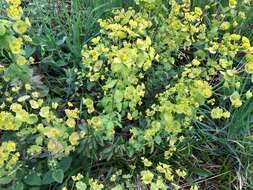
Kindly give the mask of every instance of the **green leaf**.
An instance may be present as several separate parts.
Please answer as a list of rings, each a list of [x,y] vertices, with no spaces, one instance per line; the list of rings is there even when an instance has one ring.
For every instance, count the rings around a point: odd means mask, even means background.
[[[27,176],[27,178],[25,178],[24,182],[29,185],[34,186],[40,186],[42,183],[41,177],[39,176],[35,173],[32,174]]]
[[[0,49],[8,49],[9,45],[9,43],[10,35],[6,34],[2,36],[0,36],[0,41],[1,41],[0,45]]]
[[[87,189],[87,185],[83,182],[80,181],[76,183],[76,186],[77,190],[86,190]]]
[[[1,23],[0,24],[0,36],[2,36],[6,33],[6,29],[4,25]]]
[[[0,180],[0,184],[4,185],[9,184],[12,180],[12,178],[10,177],[1,177]]]
[[[44,176],[42,180],[42,183],[45,184],[50,184],[54,182],[55,181],[52,176],[52,171],[48,171]]]
[[[42,188],[38,187],[33,187],[29,188],[29,190],[40,190]]]
[[[211,173],[213,172],[208,171],[210,170],[198,168],[194,168],[191,170],[194,174],[204,177],[208,177],[214,174]]]
[[[117,80],[109,80],[106,82],[106,86],[105,84],[104,88],[109,89],[113,88],[117,82]]]
[[[192,91],[192,95],[195,101],[196,101],[200,104],[198,105],[203,105],[205,103],[205,99],[201,93],[197,90],[193,90],[195,91]]]
[[[157,144],[160,144],[162,141],[161,137],[158,135],[154,137],[156,138],[154,139]]]
[[[113,154],[113,147],[109,146],[111,147],[106,148],[101,152],[100,153],[100,157],[101,159],[105,159],[110,160]]]
[[[122,108],[122,103],[123,95],[122,91],[118,90],[116,90],[114,96],[114,100],[118,111],[121,112]]]
[[[30,47],[30,46],[26,48],[25,51],[25,56],[28,57],[32,56],[34,53],[36,49],[35,47]]]
[[[19,79],[25,82],[31,81],[30,80],[32,76],[32,72],[33,73],[31,68],[27,65],[23,65],[11,64],[5,71],[5,77],[6,77],[12,80],[15,79]]]
[[[12,190],[23,190],[24,188],[24,187],[23,183],[19,182],[17,182],[12,188]]]
[[[72,161],[72,157],[68,156],[70,157],[66,157],[61,160],[59,164],[60,164],[61,169],[65,172],[68,170],[71,165]]]
[[[55,170],[52,172],[52,176],[55,181],[59,183],[62,183],[64,178],[64,171],[62,169],[59,169]]]

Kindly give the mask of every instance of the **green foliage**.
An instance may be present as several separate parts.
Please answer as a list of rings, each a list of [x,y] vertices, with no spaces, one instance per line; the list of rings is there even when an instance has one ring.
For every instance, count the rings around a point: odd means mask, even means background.
[[[36,48],[34,55],[38,64],[38,73],[46,74],[47,78],[44,82],[49,86],[58,86],[53,91],[56,96],[61,96],[68,97],[72,94],[66,92],[72,92],[77,90],[77,86],[75,85],[76,75],[73,69],[81,66],[81,53],[82,45],[88,42],[94,35],[99,33],[99,29],[96,21],[99,18],[104,17],[110,14],[112,10],[122,6],[126,6],[131,5],[131,0],[127,3],[123,3],[123,1],[102,1],[73,0],[71,4],[63,1],[53,1],[48,4],[48,1],[35,1],[29,4],[27,9],[31,19],[35,21],[32,32],[33,38],[33,42]],[[51,76],[52,72],[58,79],[56,80]]]
[[[248,0],[201,1],[197,0],[137,0],[133,1],[109,0],[93,0],[51,1],[43,0],[25,1],[9,0],[0,2],[0,54],[0,189],[23,190],[27,189],[92,190],[109,189],[116,190],[131,189],[172,190],[183,189],[253,189],[252,160],[253,148],[252,129],[253,97],[252,90],[253,62],[252,33],[250,26],[252,22],[252,2]],[[23,15],[28,15],[32,23],[32,28],[28,19]],[[25,7],[23,12],[21,6]]]
[[[62,183],[64,178],[64,173],[62,169],[56,169],[58,170],[54,170],[52,173],[52,176],[55,181],[59,183]]]

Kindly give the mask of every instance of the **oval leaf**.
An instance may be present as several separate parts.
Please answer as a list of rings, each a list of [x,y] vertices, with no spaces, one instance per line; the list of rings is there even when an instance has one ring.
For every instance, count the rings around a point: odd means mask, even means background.
[[[62,183],[64,178],[64,171],[61,169],[56,169],[58,170],[54,170],[52,174],[53,179],[57,182],[60,183]]]

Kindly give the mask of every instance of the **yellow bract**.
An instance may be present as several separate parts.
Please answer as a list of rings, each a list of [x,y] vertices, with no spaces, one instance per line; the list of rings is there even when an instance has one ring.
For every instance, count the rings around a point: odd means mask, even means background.
[[[50,107],[49,106],[44,106],[46,107],[42,107],[40,110],[39,114],[40,116],[49,120],[50,120],[52,115],[51,115],[50,111]]]
[[[237,0],[229,0],[229,7],[231,8],[235,8],[237,4]]]
[[[224,111],[222,111],[224,110],[218,107],[213,109],[212,109],[211,113],[211,117],[214,119],[221,119],[222,117],[226,119],[230,117],[230,112]]]
[[[228,22],[224,22],[220,25],[220,29],[224,31],[228,30],[230,27],[230,23]]]
[[[246,92],[246,98],[249,99],[253,96],[252,92],[249,90]]]
[[[247,37],[243,36],[242,39],[242,47],[246,49],[249,48],[250,48],[251,44],[250,45],[250,41]]]
[[[93,102],[90,98],[83,98],[83,101],[87,108],[88,108],[88,112],[89,114],[94,112],[95,111],[94,107]]]
[[[253,74],[253,62],[249,63],[248,62],[245,66],[245,71],[249,74]]]
[[[195,58],[192,62],[192,65],[196,66],[200,65],[200,61],[196,59]]]
[[[183,177],[184,178],[187,174],[188,173],[184,170],[177,169],[176,172],[179,177]]]
[[[21,0],[6,0],[7,2],[8,3],[12,5],[17,7],[18,6],[21,4]]]
[[[230,100],[231,102],[233,107],[238,108],[242,106],[242,101],[240,99],[240,94],[236,91],[230,96]]]
[[[50,170],[58,167],[58,161],[75,150],[78,145],[90,141],[90,137],[96,136],[101,143],[101,151],[99,155],[101,159],[109,153],[118,150],[118,145],[122,146],[122,152],[130,157],[138,155],[142,158],[135,163],[142,163],[147,168],[140,173],[141,187],[151,189],[169,189],[168,184],[172,187],[179,188],[174,182],[182,183],[187,173],[185,169],[168,165],[177,149],[178,145],[193,128],[195,122],[206,123],[204,109],[213,120],[229,118],[231,113],[222,108],[224,104],[219,105],[220,95],[226,97],[219,89],[224,88],[226,92],[235,92],[228,98],[221,99],[229,106],[226,101],[230,101],[233,108],[239,108],[246,100],[252,97],[252,91],[242,90],[243,84],[240,74],[242,70],[236,59],[236,55],[245,53],[249,54],[244,70],[249,74],[253,74],[253,63],[249,56],[253,53],[249,38],[233,32],[241,19],[245,19],[245,12],[235,10],[237,0],[229,0],[230,12],[238,16],[233,21],[225,14],[214,14],[209,27],[204,20],[208,14],[199,7],[192,8],[190,0],[180,1],[170,0],[170,4],[164,12],[159,12],[159,16],[154,15],[150,7],[156,8],[156,0],[142,0],[145,9],[137,12],[131,8],[127,10],[114,10],[112,18],[105,20],[98,20],[101,29],[99,34],[83,47],[82,53],[83,63],[82,67],[73,69],[78,79],[77,83],[84,87],[68,99],[51,97],[52,90],[47,98],[42,99],[47,92],[40,88],[41,94],[31,85],[41,83],[36,80],[31,80],[31,84],[22,84],[18,80],[1,87],[3,99],[0,106],[0,132],[5,134],[9,133],[26,140],[19,144],[13,141],[2,142],[0,146],[0,167],[6,166],[10,168],[16,164],[23,153],[22,158],[26,157],[27,153],[36,159],[35,155],[42,158],[46,155],[50,161]],[[31,25],[29,18],[24,18],[20,0],[6,0],[8,4],[6,11],[10,21],[0,20],[0,38],[8,37],[6,50],[11,52],[9,60],[16,60],[16,68],[23,69],[28,61],[24,56],[28,53],[23,50],[27,42],[31,42],[32,38],[26,33]],[[159,155],[165,163],[156,161],[153,156],[144,158],[142,153],[149,154],[148,149],[152,150],[160,146]],[[106,187],[97,180],[90,179],[88,185],[91,190],[98,190]],[[72,177],[74,184],[81,184],[83,178],[82,173]],[[111,182],[122,183],[118,181],[123,172],[116,172],[111,178]],[[29,64],[38,63],[42,59],[30,57]],[[116,190],[124,189],[121,184],[113,184],[113,188],[107,187]],[[128,166],[136,174],[139,170],[139,166],[132,165]],[[132,175],[124,175],[128,185],[132,185],[130,179]],[[102,151],[102,145],[105,141],[106,149]],[[27,145],[20,153],[15,151],[22,148]],[[191,186],[192,190],[196,190],[198,186]],[[61,106],[59,102],[68,102]],[[83,109],[83,103],[87,109]],[[206,9],[210,8],[209,4]]]
[[[22,42],[23,42],[21,38],[13,38],[10,42],[9,47],[10,45],[10,49],[13,54],[19,54],[21,50],[22,46]]]
[[[71,145],[77,145],[78,143],[79,138],[80,138],[78,133],[76,132],[75,132],[71,134],[69,138],[69,142],[70,140]]]
[[[20,55],[18,56],[16,62],[17,60],[17,64],[22,65],[24,65],[27,61],[25,57]]]
[[[13,25],[13,28],[16,33],[21,34],[25,33],[27,30],[27,24],[24,22],[20,20],[16,21]]]
[[[66,123],[68,127],[73,128],[76,126],[76,122],[75,119],[71,118],[70,118],[68,119],[67,119]]]
[[[153,180],[154,174],[148,170],[144,171],[142,171],[141,174],[142,177],[141,178],[143,183],[146,184],[151,184],[152,180]]]
[[[6,12],[7,10],[7,13],[8,17],[14,20],[20,20],[23,13],[23,11],[21,7],[17,7],[13,5],[11,5],[7,8]]]

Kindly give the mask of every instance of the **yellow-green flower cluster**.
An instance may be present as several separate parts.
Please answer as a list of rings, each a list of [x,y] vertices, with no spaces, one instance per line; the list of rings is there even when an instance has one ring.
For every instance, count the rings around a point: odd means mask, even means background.
[[[210,85],[205,81],[199,80],[195,80],[183,78],[178,80],[175,86],[168,86],[164,92],[157,95],[158,101],[159,99],[159,104],[154,104],[149,108],[147,109],[146,114],[147,114],[146,118],[152,121],[150,126],[146,130],[135,128],[131,129],[132,136],[129,142],[133,147],[135,149],[140,149],[139,144],[142,143],[146,145],[151,147],[155,144],[160,144],[162,136],[167,138],[167,141],[169,145],[164,153],[166,159],[170,158],[176,150],[176,144],[181,138],[181,133],[186,129],[191,127],[191,122],[195,117],[195,110],[204,104],[206,100],[212,96],[212,90]],[[155,119],[159,114],[159,120]],[[173,99],[176,97],[176,100]],[[180,114],[180,118],[178,117]]]
[[[0,146],[0,166],[1,170],[3,168],[9,169],[7,170],[11,171],[18,161],[20,156],[20,154],[16,149],[16,143],[12,141],[4,141],[6,142],[2,142]]]
[[[8,17],[9,17],[14,20],[20,20],[22,15],[23,15],[23,11],[21,5],[20,7],[21,3],[21,0],[6,0],[8,4],[7,13]]]
[[[151,184],[154,176],[154,174],[148,170],[144,171],[142,171],[141,174],[142,178],[141,178],[143,183],[146,184]]]
[[[67,119],[66,123],[70,128],[74,128],[76,125],[76,119],[80,118],[79,117],[79,110],[76,108],[72,109],[65,109],[65,113],[68,119]]]
[[[230,99],[231,103],[234,108],[237,108],[242,106],[242,102],[240,98],[240,93],[239,95],[238,91],[235,91],[230,97]]]
[[[203,16],[203,12],[200,7],[195,7],[193,11],[190,8],[190,1],[183,1],[179,3],[175,0],[170,0],[170,11],[161,10],[166,12],[168,14],[163,14],[162,20],[161,17],[155,18],[160,21],[160,25],[158,29],[155,29],[154,33],[156,33],[155,42],[156,49],[160,56],[161,63],[165,65],[171,64],[175,64],[175,58],[173,55],[173,53],[178,51],[179,48],[182,48],[184,50],[188,49],[196,40],[205,38],[204,34],[206,30],[206,25],[202,21]],[[199,63],[194,60],[194,64]]]
[[[253,62],[249,62],[251,63],[247,63],[245,66],[245,71],[249,74],[253,74]]]
[[[97,182],[99,181],[92,179],[89,180],[90,188],[92,190],[102,190],[104,187],[104,185],[100,183]]]
[[[69,122],[64,118],[78,120],[79,112],[77,108],[71,107],[65,109],[66,118],[63,114],[58,118],[59,109],[57,111],[58,103],[54,102],[49,106],[37,90],[29,84],[22,85],[21,83],[11,87],[6,86],[5,92],[1,92],[1,99],[3,101],[0,107],[0,129],[3,134],[3,138],[0,149],[1,149],[0,158],[0,167],[8,170],[15,166],[19,159],[21,163],[25,163],[27,158],[23,155],[28,155],[34,157],[38,157],[42,154],[51,155],[51,157],[60,158],[63,156],[68,156],[72,150],[73,152],[78,145],[80,139],[85,137],[86,133],[84,131],[74,128]],[[15,148],[21,141],[22,145],[22,150]],[[11,142],[9,139],[5,140],[5,136],[11,133]]]
[[[84,98],[83,101],[87,108],[89,114],[94,114],[94,107],[98,108],[98,111],[104,108],[104,113],[109,114],[113,112],[118,112],[129,120],[137,120],[139,116],[138,106],[142,105],[142,100],[145,94],[145,85],[141,81],[144,77],[148,69],[152,66],[152,62],[158,59],[158,57],[153,47],[151,38],[147,34],[147,30],[153,25],[148,19],[148,15],[137,14],[133,9],[126,10],[128,11],[118,10],[113,12],[114,15],[112,19],[104,20],[97,20],[101,28],[101,35],[91,40],[92,44],[89,46],[85,45],[82,52],[84,68],[83,72],[89,73],[83,77],[79,77],[79,79],[86,80],[85,78],[94,83],[102,83],[102,96],[99,101],[95,102],[100,106],[94,105],[92,98]],[[103,130],[105,126],[102,122],[107,120],[107,115],[102,116],[93,116],[88,122],[96,131]],[[106,127],[106,133],[110,136],[114,134],[112,125]]]
[[[230,117],[230,112],[225,111],[221,108],[217,107],[217,108],[212,109],[211,113],[211,117],[214,119],[221,119],[223,117],[226,119]]]
[[[137,12],[133,9],[113,11],[112,18],[105,20],[99,19],[100,34],[91,40],[89,44],[84,45],[82,52],[83,62],[82,68],[76,72],[78,76],[78,82],[86,87],[82,92],[82,97],[72,103],[51,102],[51,97],[47,99],[33,86],[29,84],[22,84],[16,81],[10,84],[1,84],[0,101],[0,130],[4,135],[0,147],[0,168],[11,170],[19,162],[27,163],[29,157],[36,159],[47,157],[50,164],[50,159],[60,160],[88,142],[90,146],[84,149],[89,150],[96,146],[94,141],[98,140],[104,151],[99,152],[95,159],[109,153],[108,160],[115,150],[131,158],[135,154],[141,156],[134,161],[144,167],[140,169],[138,165],[130,165],[131,174],[123,174],[117,171],[110,177],[110,186],[112,190],[135,189],[133,177],[138,177],[144,188],[156,190],[160,189],[164,190],[172,187],[179,188],[175,181],[184,180],[188,172],[183,168],[176,168],[170,164],[171,158],[177,150],[177,145],[185,139],[185,135],[193,128],[193,121],[203,121],[204,116],[200,114],[206,103],[216,107],[207,110],[213,119],[228,119],[231,113],[225,110],[219,101],[220,95],[224,96],[224,101],[230,100],[232,108],[240,108],[243,104],[242,94],[247,99],[252,98],[252,92],[247,89],[242,92],[241,87],[243,67],[235,59],[238,54],[244,54],[247,61],[244,68],[246,73],[253,75],[253,53],[250,41],[247,37],[233,32],[238,20],[232,20],[224,14],[214,14],[209,27],[202,21],[206,13],[199,7],[192,8],[189,0],[181,1],[171,0],[169,9],[164,5],[160,14],[154,16],[152,11],[156,9],[157,0],[140,0],[136,2],[144,5],[144,9]],[[7,46],[0,44],[0,48],[8,49],[18,64],[23,65],[27,63],[23,48],[24,42],[31,41],[30,37],[25,34],[31,25],[28,19],[24,18],[20,0],[6,0],[9,20],[0,20],[0,37],[8,40]],[[105,189],[107,184],[97,179],[87,178],[85,182],[82,173],[72,176],[73,183],[78,190],[89,188],[93,190]],[[245,12],[236,10],[237,1],[229,0],[228,4],[229,10],[241,19],[245,19]],[[162,161],[143,156],[153,151],[158,145],[162,151]],[[224,95],[217,92],[219,88],[224,88]],[[199,189],[194,184],[191,189]],[[153,82],[159,88],[153,88]],[[63,189],[67,190],[67,183]],[[31,57],[30,62],[35,62]],[[93,139],[88,139],[89,134]],[[79,154],[79,149],[75,153]]]
[[[95,111],[94,106],[94,105],[93,101],[89,98],[84,98],[83,101],[86,106],[88,110],[89,115],[90,114],[94,112]]]
[[[0,129],[2,130],[6,130],[13,131],[18,130],[21,124],[12,114],[12,113],[4,111],[1,111],[0,114]]]
[[[24,55],[23,47],[25,42],[29,42],[33,40],[27,35],[26,34],[27,30],[31,27],[31,24],[28,18],[24,18],[23,13],[23,11],[21,5],[21,0],[6,0],[7,4],[6,13],[7,15],[10,20],[0,20],[0,34],[1,40],[6,43],[2,43],[4,44],[0,46],[0,49],[6,49],[10,51],[12,53],[13,57],[13,62],[15,62],[20,65],[23,65],[27,63],[27,61]]]
[[[237,0],[229,0],[229,7],[231,8],[235,8],[237,4]]]
[[[245,95],[246,95],[246,99],[248,100],[249,99],[253,96],[252,92],[249,90],[248,90]]]

